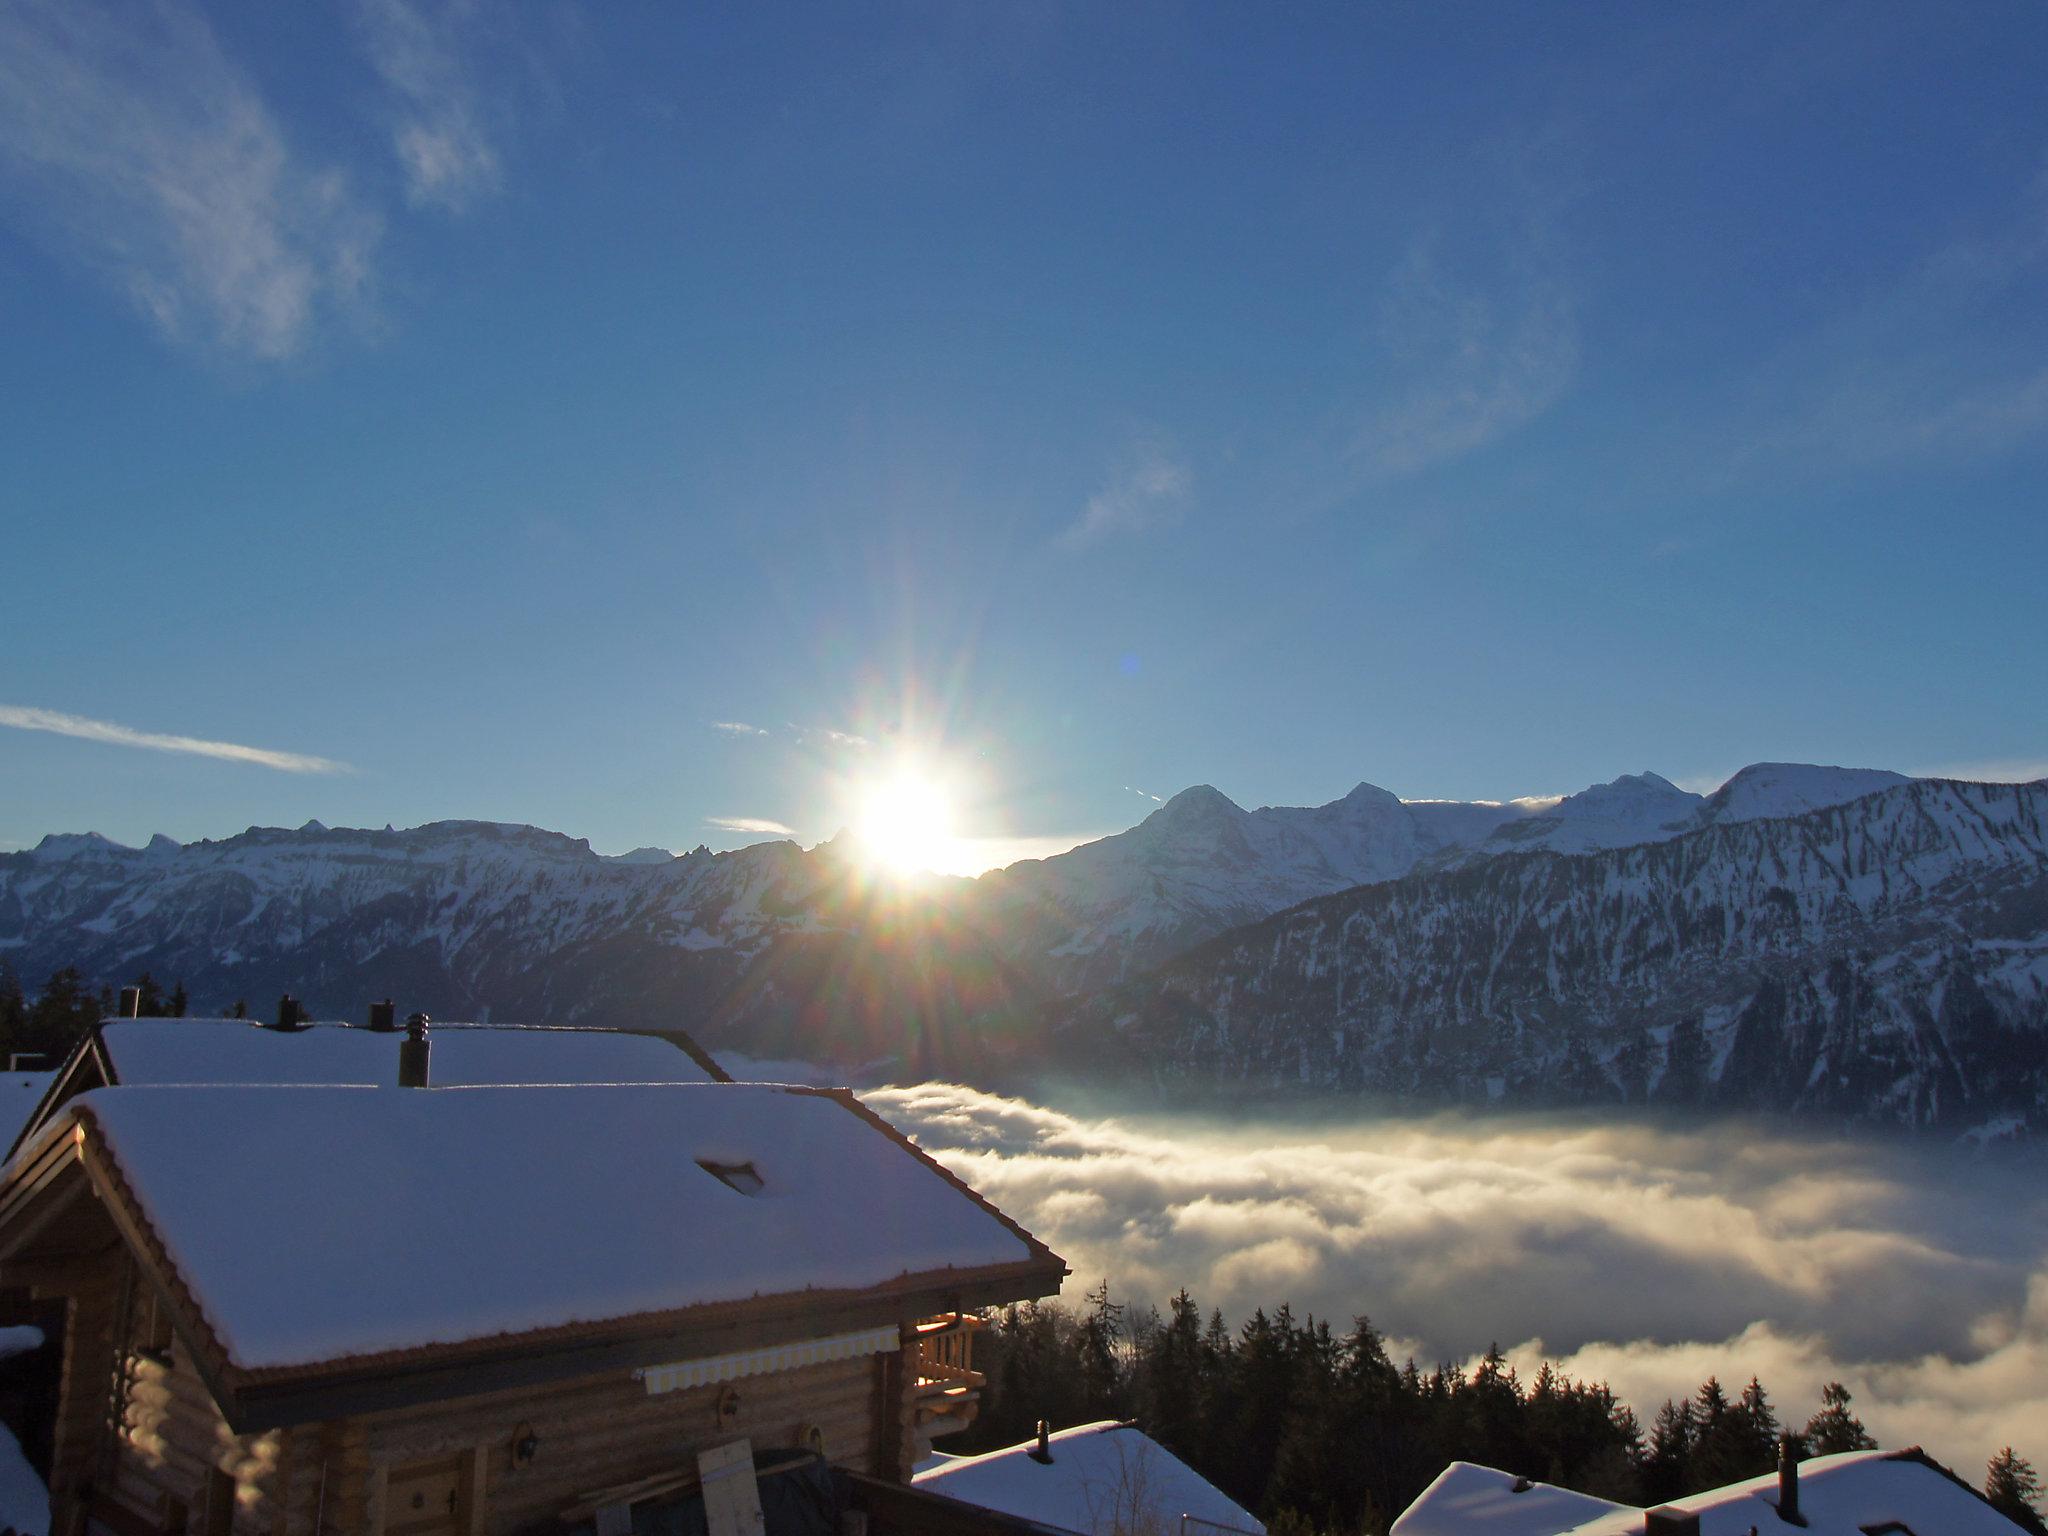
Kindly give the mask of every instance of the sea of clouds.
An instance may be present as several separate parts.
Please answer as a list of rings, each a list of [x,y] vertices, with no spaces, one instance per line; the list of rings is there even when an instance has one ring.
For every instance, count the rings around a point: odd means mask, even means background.
[[[1882,1139],[1810,1136],[1744,1121],[1683,1124],[1520,1117],[1344,1118],[1342,1110],[1245,1118],[1052,1107],[948,1083],[872,1089],[863,1098],[1067,1259],[1069,1300],[1105,1276],[1125,1300],[1161,1304],[1180,1285],[1233,1321],[1283,1301],[1341,1326],[1361,1312],[1422,1363],[1465,1360],[1499,1340],[1525,1375],[1547,1357],[1575,1376],[1605,1380],[1647,1420],[1665,1398],[1688,1395],[1710,1372],[1733,1384],[1758,1374],[1789,1425],[1803,1424],[1826,1380],[1843,1380],[1869,1429],[1888,1448],[1917,1443],[1976,1482],[1990,1453],[2006,1443],[2048,1467],[2048,1189],[2042,1157],[1974,1157]]]

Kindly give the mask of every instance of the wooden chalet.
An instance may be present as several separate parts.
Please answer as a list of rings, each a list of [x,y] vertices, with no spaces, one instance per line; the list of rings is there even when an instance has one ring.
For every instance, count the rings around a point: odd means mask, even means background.
[[[1066,1269],[1060,1259],[844,1091],[715,1082],[406,1089],[260,1084],[137,1087],[120,1067],[119,1085],[57,1098],[0,1174],[0,1286],[63,1303],[62,1375],[49,1478],[54,1536],[464,1536],[562,1529],[562,1521],[620,1510],[690,1465],[698,1451],[745,1438],[754,1451],[810,1448],[860,1488],[872,1531],[1023,1530],[907,1488],[922,1424],[972,1417],[967,1311],[1056,1293]]]
[[[235,1019],[110,1018],[99,1023],[68,1055],[9,1147],[15,1151],[74,1096],[98,1087],[260,1083],[383,1086],[398,1080],[398,1056],[406,1037],[388,1004],[372,1005],[370,1025],[300,1021],[296,1004],[286,998],[274,1024]],[[433,1078],[444,1087],[524,1084],[730,1081],[729,1077],[684,1030],[634,1031],[442,1022],[432,1026]]]

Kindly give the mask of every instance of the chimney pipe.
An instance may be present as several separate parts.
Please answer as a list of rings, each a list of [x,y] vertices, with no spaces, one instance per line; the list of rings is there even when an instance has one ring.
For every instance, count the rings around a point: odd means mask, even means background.
[[[1029,1454],[1036,1460],[1049,1465],[1053,1459],[1050,1453],[1049,1442],[1049,1422],[1040,1418],[1037,1422],[1037,1444]]]
[[[1782,1521],[1797,1526],[1807,1525],[1800,1512],[1798,1466],[1794,1452],[1794,1437],[1788,1433],[1781,1438],[1778,1468],[1779,1491],[1778,1514]]]
[[[372,1032],[391,1033],[396,1031],[395,1004],[388,998],[380,1002],[372,1002],[369,1006],[368,1027]]]
[[[288,993],[280,997],[274,1028],[280,1031],[291,1032],[302,1028],[305,1022],[304,1012],[298,1000]]]
[[[406,1029],[407,1037],[399,1047],[399,1083],[401,1087],[424,1088],[429,1087],[431,1049],[428,1033],[430,1021],[426,1013],[418,1012],[409,1017]]]
[[[139,1018],[140,994],[139,987],[130,986],[120,989],[119,999],[118,1016],[122,1018]]]
[[[1670,1505],[1645,1511],[1644,1536],[1700,1536],[1700,1518],[1697,1513],[1682,1511]]]

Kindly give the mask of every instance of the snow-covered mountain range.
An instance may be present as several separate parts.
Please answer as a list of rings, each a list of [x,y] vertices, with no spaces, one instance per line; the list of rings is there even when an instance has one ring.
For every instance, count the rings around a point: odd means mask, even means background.
[[[906,888],[872,884],[831,845],[768,843],[728,853],[596,855],[581,841],[527,827],[452,821],[409,830],[257,829],[220,841],[124,848],[90,834],[57,836],[0,860],[0,954],[31,986],[63,964],[113,983],[148,970],[210,1010],[243,998],[260,1015],[287,989],[325,1015],[351,1015],[384,994],[436,1014],[598,1023],[681,1022],[713,1043],[758,1054],[902,1058],[907,1068],[997,1075],[1027,1062],[1098,1061],[1132,1047],[1167,1074],[1439,1094],[1534,1096],[1546,1074],[1586,1069],[1568,1043],[1582,1040],[1617,1096],[1638,1087],[1616,1056],[1634,1019],[1663,1052],[1675,1014],[1697,1004],[1722,1085],[1733,1021],[1769,975],[1825,965],[1911,930],[1910,952],[1880,947],[1887,1028],[1927,1001],[1901,978],[1928,976],[1930,945],[1999,941],[1968,969],[2002,1021],[2036,1018],[2046,918],[2037,785],[2020,792],[2004,821],[1966,810],[1988,791],[1872,771],[1761,763],[1704,798],[1646,772],[1558,799],[1498,803],[1405,802],[1368,784],[1323,807],[1243,809],[1207,786],[1184,791],[1126,833],[981,877]],[[1827,895],[1809,824],[1818,816],[1839,832],[1857,895]],[[1319,992],[1332,953],[1376,955],[1380,1002],[1366,1005],[1350,958],[1343,998]],[[1489,962],[1445,936],[1483,930],[1504,955],[1546,954],[1540,973]],[[1342,940],[1303,938],[1332,904],[1357,903]],[[1698,936],[1718,920],[1734,935],[1704,981]],[[1527,1043],[1473,1056],[1465,1031]],[[1900,805],[1946,807],[1902,823]],[[1244,956],[1277,945],[1264,970]]]
[[[1198,946],[1133,982],[1068,1004],[1055,1037],[1068,1055],[1193,1083],[1327,1089],[1433,1101],[1644,1102],[1810,1111],[1991,1134],[2048,1126],[2048,780],[2022,786],[1907,780],[1864,797],[1787,817],[1753,815],[1755,796],[1711,799],[1680,834],[1577,855],[1540,851],[1459,862],[1311,901]]]

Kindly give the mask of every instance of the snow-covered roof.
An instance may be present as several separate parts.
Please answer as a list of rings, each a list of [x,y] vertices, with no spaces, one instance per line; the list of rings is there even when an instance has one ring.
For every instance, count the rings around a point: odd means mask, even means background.
[[[1051,1271],[1051,1285],[1017,1284],[1018,1296],[1056,1288],[1060,1261],[845,1095],[769,1085],[684,1084],[410,1089],[230,1086],[102,1089],[79,1096],[14,1162],[21,1169],[82,1124],[89,1154],[112,1164],[111,1177],[231,1370],[253,1373],[585,1325],[616,1324],[711,1304],[916,1284],[996,1270]],[[759,1192],[743,1193],[703,1165],[752,1164]]]
[[[19,1071],[0,1073],[0,1148],[10,1145],[21,1133],[57,1076],[56,1070],[44,1071]]]
[[[50,1514],[48,1493],[42,1479],[28,1460],[12,1431],[0,1425],[0,1528],[10,1529],[24,1536],[41,1536],[49,1530]]]
[[[1808,1459],[1799,1464],[1799,1506],[1805,1536],[1859,1536],[1878,1531],[1894,1536],[2013,1536],[2019,1528],[1953,1475],[1916,1450],[1854,1452]],[[1537,1483],[1518,1493],[1510,1491],[1515,1479],[1492,1469],[1457,1462],[1438,1478],[1392,1526],[1397,1536],[1642,1536],[1645,1512]],[[1669,1507],[1700,1516],[1700,1536],[1749,1536],[1753,1530],[1793,1529],[1778,1519],[1779,1479],[1771,1474],[1672,1501]]]
[[[100,1042],[120,1085],[227,1084],[387,1085],[397,1082],[399,1046],[406,1035],[340,1024],[319,1024],[284,1032],[240,1019],[113,1019],[100,1025]],[[712,1076],[673,1041],[653,1035],[591,1029],[455,1024],[432,1025],[432,1081],[438,1086],[707,1082]]]
[[[1628,1509],[1622,1505],[1464,1461],[1453,1461],[1392,1525],[1392,1536],[1531,1536],[1555,1536],[1600,1515]],[[1632,1512],[1639,1531],[1642,1512]]]
[[[1155,1528],[1171,1533],[1181,1530],[1181,1516],[1188,1515],[1190,1536],[1219,1529],[1264,1535],[1264,1525],[1141,1430],[1111,1420],[1063,1430],[1049,1437],[1050,1461],[1035,1458],[1036,1440],[980,1456],[941,1457],[912,1477],[917,1488],[987,1509],[1088,1536]]]

